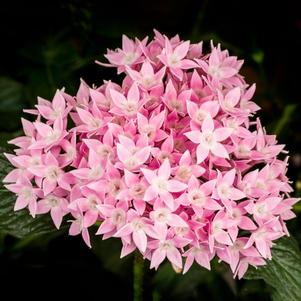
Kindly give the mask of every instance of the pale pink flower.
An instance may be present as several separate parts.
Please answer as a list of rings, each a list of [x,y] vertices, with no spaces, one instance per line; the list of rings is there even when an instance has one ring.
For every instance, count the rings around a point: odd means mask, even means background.
[[[147,90],[151,89],[155,86],[162,85],[162,80],[165,74],[165,67],[162,67],[159,71],[155,73],[153,67],[149,61],[145,61],[142,65],[141,69],[139,72],[128,67],[126,69],[127,72],[134,82],[137,82],[140,86],[141,87]]]
[[[196,67],[197,65],[196,63],[188,59],[184,59],[187,54],[189,49],[190,43],[189,41],[186,41],[177,45],[173,50],[173,47],[170,42],[166,37],[165,39],[165,47],[161,54],[157,56],[162,62],[165,66],[169,67],[171,73],[175,76],[180,80],[182,80],[183,74],[182,68],[183,69],[190,69]]]
[[[167,83],[164,95],[163,94],[162,99],[166,105],[169,109],[169,110],[174,111],[183,116],[185,115],[186,111],[186,100],[191,98],[191,90],[184,90],[178,93],[171,80]]]
[[[130,139],[125,136],[120,135],[119,138],[120,143],[117,143],[117,154],[119,159],[123,164],[124,167],[129,170],[135,170],[147,161],[150,155],[151,150],[151,146],[137,147],[135,143]]]
[[[14,210],[17,211],[23,209],[28,206],[29,212],[34,218],[37,212],[37,201],[38,197],[43,197],[43,193],[41,189],[33,187],[30,181],[26,178],[21,178],[18,183],[14,184],[9,184],[5,185],[6,188],[11,191],[18,195],[14,206]]]
[[[143,253],[146,251],[147,245],[148,235],[152,237],[154,236],[153,231],[150,223],[148,219],[140,216],[137,212],[133,210],[129,210],[127,216],[127,220],[126,224],[122,227],[115,233],[114,237],[122,237],[126,239],[127,236],[131,238],[139,250]]]
[[[187,132],[184,134],[194,143],[198,144],[196,152],[197,156],[197,162],[198,164],[202,162],[211,154],[215,155],[217,157],[225,158],[229,158],[229,154],[225,146],[221,142],[227,139],[231,135],[232,129],[224,127],[220,127],[215,129],[214,122],[210,115],[207,115],[204,120],[201,127],[201,131],[193,130],[195,131]]]
[[[205,244],[196,244],[188,249],[188,250],[182,255],[186,257],[185,265],[183,271],[184,274],[189,270],[195,260],[200,266],[201,266],[209,270],[211,270],[210,262],[214,256],[215,254],[214,252],[210,252],[209,247]]]
[[[15,148],[12,154],[4,154],[14,168],[4,177],[5,187],[16,195],[15,210],[27,208],[32,216],[49,213],[56,227],[61,227],[67,215],[71,216],[69,235],[81,235],[86,244],[91,247],[90,236],[96,224],[102,238],[118,237],[122,243],[121,258],[137,250],[151,262],[150,267],[157,269],[166,257],[176,271],[181,271],[185,257],[183,272],[187,273],[194,262],[209,270],[214,257],[228,264],[235,278],[242,278],[250,265],[255,267],[263,265],[271,258],[273,244],[280,236],[290,235],[285,222],[295,217],[293,207],[300,199],[289,197],[293,189],[287,176],[288,158],[280,159],[278,155],[287,153],[282,145],[277,143],[276,136],[267,134],[259,119],[252,119],[259,108],[252,100],[255,90],[255,84],[249,86],[239,72],[243,62],[211,42],[211,51],[204,53],[202,42],[192,44],[188,41],[182,41],[178,35],[169,38],[154,29],[155,38],[140,40],[122,36],[122,48],[107,51],[108,64],[97,62],[103,66],[114,67],[125,76],[120,84],[105,79],[99,86],[90,86],[81,78],[78,92],[71,96],[62,89],[56,92],[51,102],[40,97],[35,109],[25,110],[34,120],[21,119],[24,134],[9,141]]]
[[[51,217],[57,229],[59,229],[62,222],[64,216],[69,213],[68,208],[69,203],[68,200],[64,197],[66,196],[66,192],[64,190],[57,188],[50,194],[49,194],[44,198],[40,200],[37,204],[37,213],[40,214],[44,214],[50,212]]]
[[[174,206],[174,199],[171,193],[180,192],[186,189],[187,185],[183,183],[176,180],[170,179],[171,172],[169,160],[167,158],[159,168],[156,172],[152,170],[141,168],[142,173],[150,185],[147,189],[144,196],[144,201],[150,201],[154,199],[159,196],[162,197],[164,203],[172,210]]]

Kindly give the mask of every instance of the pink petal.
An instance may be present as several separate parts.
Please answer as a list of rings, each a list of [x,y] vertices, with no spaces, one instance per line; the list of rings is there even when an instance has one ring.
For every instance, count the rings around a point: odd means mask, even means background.
[[[216,143],[215,147],[211,149],[211,152],[217,157],[225,158],[229,159],[229,155],[228,152],[224,146],[220,143]]]
[[[231,103],[232,106],[235,106],[238,102],[240,98],[241,94],[240,87],[235,87],[226,94],[225,99],[226,101]]]
[[[115,225],[113,224],[112,224],[111,220],[107,219],[105,220],[104,220],[98,229],[96,233],[96,235],[100,235],[111,232],[112,231],[115,229]]]
[[[189,49],[190,43],[189,41],[184,41],[186,42],[182,43],[175,48],[174,51],[174,55],[176,55],[176,57],[180,60],[184,58],[186,56]]]
[[[185,136],[194,143],[199,144],[201,141],[201,135],[200,131],[192,131],[184,133]]]
[[[39,134],[43,137],[47,136],[47,134],[51,133],[53,130],[50,126],[45,124],[41,122],[35,122],[34,125]]]
[[[171,218],[168,222],[168,225],[175,227],[188,227],[187,223],[179,216],[176,214],[171,214]]]
[[[186,150],[183,155],[182,155],[179,163],[181,164],[179,165],[190,165],[192,160],[191,157],[189,150]]]
[[[51,216],[52,219],[57,229],[59,229],[62,222],[62,217],[63,219],[64,214],[61,209],[60,207],[55,207],[53,208],[52,208],[50,212]]]
[[[131,101],[138,102],[140,98],[140,95],[138,87],[136,83],[134,82],[130,88],[127,95],[128,100]]]
[[[166,253],[167,257],[171,263],[172,263],[177,267],[181,269],[182,267],[182,258],[181,254],[177,248],[173,247],[170,249],[168,249]]]
[[[75,220],[74,222],[73,220],[69,229],[69,235],[73,236],[78,235],[81,231],[81,226],[79,222],[77,221],[79,220]]]
[[[145,163],[148,159],[150,155],[151,147],[152,146],[149,146],[145,147],[136,152],[134,156],[138,159],[140,164],[141,164]]]
[[[48,180],[46,177],[43,181],[43,190],[45,195],[47,195],[53,191],[57,186],[57,182]]]
[[[179,192],[185,190],[187,187],[187,185],[179,181],[175,180],[169,180],[168,183],[168,191],[173,192]]]
[[[86,212],[83,219],[83,226],[87,228],[93,225],[97,221],[98,215],[98,213],[99,212],[90,210]]]
[[[212,118],[208,113],[205,118],[202,124],[202,132],[213,132],[214,128],[214,123]]]
[[[144,196],[143,200],[144,198],[144,201],[148,201],[152,200],[158,196],[157,192],[155,192],[153,188],[150,185],[145,192]]]
[[[238,225],[241,229],[246,230],[253,230],[257,229],[257,227],[251,219],[246,216],[242,216],[239,224]]]
[[[202,252],[202,253],[196,255],[195,259],[198,264],[209,270],[211,270],[210,261],[208,254],[206,252]]]
[[[156,173],[153,171],[148,169],[142,168],[139,170],[141,170],[143,174],[147,181],[151,184],[154,178],[155,179],[157,177]]]
[[[118,233],[115,233],[114,237],[119,237],[126,236],[132,233],[133,232],[131,224],[127,224],[125,225],[116,232]]]
[[[76,108],[78,114],[83,123],[88,124],[94,119],[93,115],[89,112],[86,110],[80,108]]]
[[[84,241],[89,248],[91,248],[90,237],[89,232],[87,228],[83,228],[82,231],[82,236]]]
[[[187,100],[186,103],[188,113],[190,117],[191,118],[193,119],[195,114],[198,109],[198,105],[195,103],[191,101]]]
[[[211,210],[220,210],[222,207],[214,200],[210,198],[209,197],[206,201],[205,205],[204,206],[206,209]]]
[[[245,193],[238,189],[234,188],[232,188],[231,191],[231,197],[230,195],[231,200],[239,200],[246,197]]]
[[[219,128],[215,129],[214,134],[216,138],[216,140],[220,142],[221,141],[225,140],[226,139],[232,134],[233,130],[232,128],[220,127],[222,128]]]
[[[28,206],[29,201],[24,198],[24,197],[20,195],[20,196],[17,197],[14,207],[14,211],[17,211],[22,209],[26,207],[27,206]]]
[[[133,234],[133,240],[139,250],[143,253],[146,251],[147,243],[147,237],[144,231],[138,230],[140,231],[134,231]]]
[[[187,272],[190,268],[192,265],[194,261],[194,258],[192,254],[190,252],[185,261],[184,269],[183,270],[183,274],[187,273]]]
[[[204,148],[200,145],[198,145],[197,149],[196,153],[197,151],[197,164],[199,164],[203,162],[208,156],[209,154],[209,150]]]
[[[214,236],[217,242],[228,245],[232,245],[232,242],[229,236],[226,231],[222,230],[221,230],[216,234]]]
[[[61,111],[65,109],[65,105],[66,103],[64,98],[59,90],[57,90],[53,99],[52,104],[54,109],[56,109],[61,110]]]
[[[158,174],[159,176],[165,178],[163,179],[168,179],[170,176],[171,170],[170,163],[168,159],[165,159],[161,166],[160,167],[158,171]]]
[[[153,252],[151,260],[150,268],[152,269],[153,268],[157,268],[163,261],[166,257],[166,251],[159,248],[160,249],[157,249]]]
[[[259,252],[262,256],[262,257],[267,258],[268,256],[269,250],[267,249],[269,249],[267,245],[267,244],[264,239],[256,239],[255,242],[256,247]]]
[[[125,162],[128,158],[132,156],[132,154],[129,149],[122,145],[123,144],[117,143],[117,153],[118,157],[121,162]]]
[[[123,106],[121,105],[127,102],[127,100],[124,95],[119,92],[115,90],[111,89],[110,92],[112,99],[115,105],[120,108],[121,107]]]

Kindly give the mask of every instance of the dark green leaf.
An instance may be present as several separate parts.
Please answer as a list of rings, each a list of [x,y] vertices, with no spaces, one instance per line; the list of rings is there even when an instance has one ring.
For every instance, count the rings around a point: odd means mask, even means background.
[[[257,269],[250,269],[244,278],[249,279],[263,279],[268,284],[274,288],[272,296],[273,301],[281,301],[285,300],[294,301],[301,301],[301,254],[297,242],[291,237],[283,237],[277,242],[272,251],[272,260],[268,262],[266,266],[260,267]]]
[[[0,77],[0,112],[1,116],[0,123],[0,131],[7,131],[16,130],[20,125],[20,119],[22,110],[24,106],[24,88],[22,84],[10,78],[6,77]]]

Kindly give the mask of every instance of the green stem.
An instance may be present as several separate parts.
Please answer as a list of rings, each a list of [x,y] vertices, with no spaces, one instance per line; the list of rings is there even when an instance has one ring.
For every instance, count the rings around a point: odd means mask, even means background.
[[[142,257],[140,253],[136,252],[135,255],[134,259],[133,276],[133,292],[134,296],[133,297],[133,301],[142,301],[143,289],[143,278],[144,274],[143,267],[144,262]]]

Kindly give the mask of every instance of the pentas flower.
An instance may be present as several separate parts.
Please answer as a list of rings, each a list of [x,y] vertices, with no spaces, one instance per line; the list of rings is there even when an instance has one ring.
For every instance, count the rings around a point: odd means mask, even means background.
[[[25,110],[34,120],[21,119],[24,135],[8,141],[15,146],[14,154],[4,154],[14,168],[4,179],[5,187],[17,195],[14,210],[28,209],[33,218],[39,214],[50,214],[54,224],[58,228],[67,221],[70,235],[81,235],[86,244],[91,248],[90,237],[95,232],[103,238],[118,237],[122,243],[121,258],[137,250],[150,262],[150,267],[156,269],[167,259],[177,272],[188,272],[193,262],[209,270],[212,259],[216,257],[229,265],[234,277],[242,278],[249,266],[262,266],[272,257],[271,248],[279,237],[289,234],[285,221],[294,218],[293,207],[300,199],[288,196],[293,190],[286,175],[288,158],[283,145],[277,143],[276,136],[267,134],[259,119],[252,119],[259,108],[252,100],[256,85],[249,86],[239,72],[243,62],[212,43],[210,53],[203,53],[202,42],[194,44],[189,41],[182,41],[178,35],[170,39],[156,30],[154,39],[133,40],[123,35],[121,48],[109,50],[105,56],[110,63],[97,63],[101,65],[117,68],[117,73],[123,73],[122,82],[103,81],[100,86],[90,86],[82,80],[78,91],[74,97],[63,90],[57,90],[51,101],[39,97],[35,109]]]
[[[184,133],[184,135],[188,137],[194,143],[198,144],[196,151],[197,157],[197,164],[202,163],[211,153],[217,157],[225,158],[229,158],[229,153],[225,147],[221,142],[227,139],[231,135],[232,129],[224,127],[215,128],[214,122],[211,116],[207,115],[203,122],[202,121],[201,131],[196,130]]]

